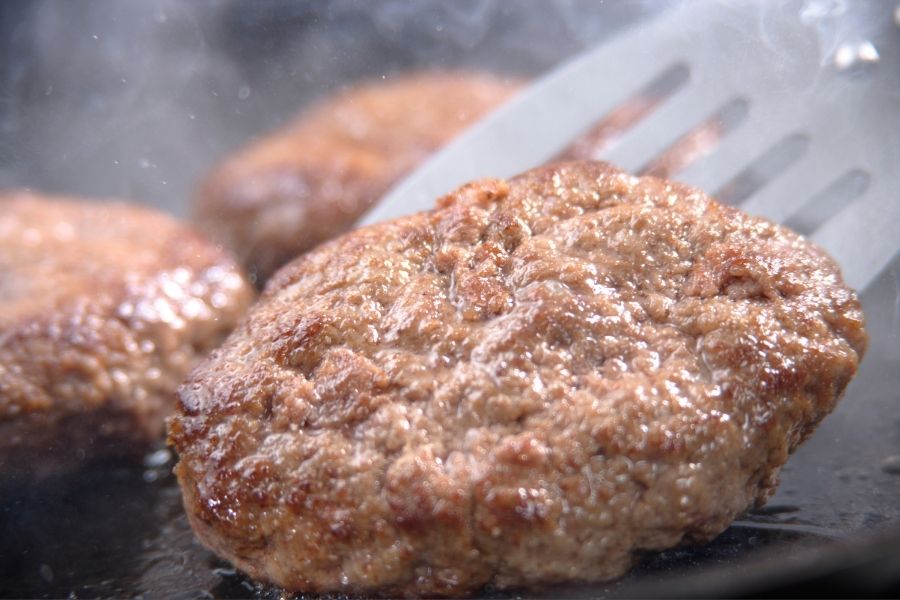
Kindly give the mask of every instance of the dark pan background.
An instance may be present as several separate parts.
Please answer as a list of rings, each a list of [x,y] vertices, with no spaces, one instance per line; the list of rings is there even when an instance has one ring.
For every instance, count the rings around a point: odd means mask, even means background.
[[[0,1],[0,185],[103,198],[116,197],[152,204],[181,217],[186,214],[192,188],[208,167],[239,144],[284,122],[303,106],[359,78],[374,78],[420,67],[476,67],[519,76],[535,76],[583,48],[601,42],[620,29],[671,6],[671,2],[495,0],[451,2],[275,1],[251,2],[195,0]],[[543,590],[537,596],[712,596],[888,594],[900,586],[900,266],[897,259],[862,296],[872,336],[870,350],[844,401],[784,468],[780,490],[765,509],[746,517],[705,548],[672,550],[652,557],[624,580],[607,585]],[[182,512],[177,485],[171,475],[172,458],[163,451],[148,457],[143,468],[97,467],[72,477],[30,487],[16,481],[0,484],[0,597],[108,597],[189,598],[280,597],[279,590],[256,586],[195,543]]]

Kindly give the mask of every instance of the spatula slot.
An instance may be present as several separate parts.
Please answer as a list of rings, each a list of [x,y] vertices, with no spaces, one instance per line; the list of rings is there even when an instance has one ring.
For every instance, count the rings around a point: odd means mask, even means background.
[[[583,133],[570,148],[559,157],[563,159],[573,156],[602,159],[603,152],[615,146],[628,131],[650,114],[665,101],[688,83],[690,72],[686,64],[676,63],[663,71],[637,92],[623,101],[608,113],[598,122]]]
[[[785,221],[785,225],[804,235],[809,235],[823,224],[845,206],[851,203],[863,194],[869,187],[871,179],[868,173],[860,169],[852,169],[835,180],[801,207],[799,211]]]
[[[671,177],[712,152],[724,137],[747,117],[749,105],[745,98],[736,98],[727,103],[710,117],[693,128],[681,137],[641,170],[639,174],[667,178]]]
[[[742,203],[760,189],[786,171],[790,166],[798,161],[808,150],[810,143],[809,137],[802,133],[793,133],[783,138],[717,191],[714,195],[721,201],[728,204],[735,205]]]

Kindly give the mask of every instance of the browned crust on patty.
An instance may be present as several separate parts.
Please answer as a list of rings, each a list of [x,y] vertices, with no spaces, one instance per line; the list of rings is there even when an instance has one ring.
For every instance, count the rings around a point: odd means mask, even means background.
[[[160,212],[121,203],[97,203],[25,193],[0,193],[0,474],[37,479],[97,459],[122,459],[141,454],[164,434],[164,419],[172,410],[175,389],[197,360],[222,340],[236,324],[253,297],[252,291],[231,256]]]
[[[306,250],[349,229],[391,185],[463,129],[510,97],[520,84],[485,74],[462,72],[425,72],[359,84],[324,101],[301,114],[293,124],[271,133],[225,159],[204,180],[194,201],[194,219],[201,229],[233,250],[261,283],[279,267]]]
[[[861,307],[828,255],[787,229],[714,202],[696,189],[652,178],[635,178],[602,163],[579,162],[537,168],[509,181],[487,179],[464,186],[440,200],[435,210],[352,232],[297,259],[277,274],[248,318],[181,388],[177,416],[170,421],[170,440],[181,457],[176,469],[190,520],[201,541],[253,577],[295,590],[417,595],[460,595],[490,583],[500,587],[611,579],[624,573],[639,552],[712,539],[743,511],[766,500],[788,455],[832,408],[855,372],[866,343]]]

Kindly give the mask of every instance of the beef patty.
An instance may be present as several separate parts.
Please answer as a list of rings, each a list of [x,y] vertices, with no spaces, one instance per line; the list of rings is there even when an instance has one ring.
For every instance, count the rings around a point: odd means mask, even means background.
[[[168,434],[181,459],[176,468],[190,521],[201,541],[252,577],[294,590],[419,595],[460,595],[489,584],[501,587],[611,579],[624,573],[640,552],[710,540],[738,515],[766,500],[787,457],[833,407],[856,370],[866,343],[861,307],[831,259],[818,247],[785,228],[719,204],[693,188],[653,178],[635,178],[602,163],[580,161],[538,168],[508,181],[487,179],[466,185],[439,200],[436,210],[351,232],[293,261],[274,277],[248,318],[185,383]]]
[[[349,229],[379,196],[395,182],[459,132],[511,96],[518,88],[518,84],[483,74],[459,72],[427,72],[359,85],[328,99],[299,116],[294,123],[264,137],[227,158],[204,179],[194,203],[194,220],[202,230],[237,253],[258,283],[264,282],[277,268],[304,251]]]
[[[19,193],[0,194],[0,475],[37,478],[71,468],[93,459],[121,459],[138,455],[164,435],[164,418],[172,411],[176,387],[201,356],[223,339],[249,305],[253,293],[231,257],[169,218],[151,210],[123,204],[99,204]]]

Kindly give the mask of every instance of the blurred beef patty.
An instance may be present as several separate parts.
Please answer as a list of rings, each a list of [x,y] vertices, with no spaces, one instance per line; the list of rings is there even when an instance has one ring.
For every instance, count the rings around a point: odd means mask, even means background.
[[[40,478],[95,459],[119,460],[141,454],[163,435],[164,419],[172,410],[175,389],[190,369],[235,326],[252,299],[252,291],[231,257],[173,220],[153,210],[125,204],[99,203],[18,193],[0,194],[0,475]]]
[[[485,74],[461,72],[426,72],[362,84],[341,93],[302,113],[295,122],[262,138],[227,158],[206,177],[195,199],[194,218],[201,229],[236,252],[260,286],[282,264],[320,243],[349,229],[388,188],[450,139],[517,92],[520,84]]]

